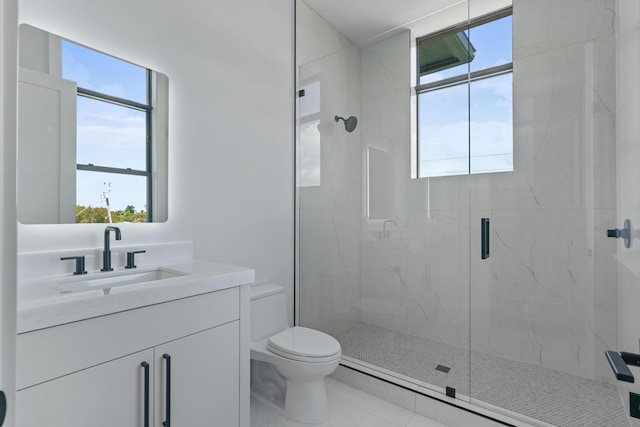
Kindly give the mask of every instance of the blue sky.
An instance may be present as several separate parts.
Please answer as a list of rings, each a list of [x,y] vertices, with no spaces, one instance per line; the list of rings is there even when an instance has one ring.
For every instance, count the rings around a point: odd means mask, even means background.
[[[471,173],[513,170],[512,107],[512,73],[456,86],[425,93],[419,96],[420,128],[419,155],[420,153],[420,177],[466,174],[471,166]],[[475,58],[469,63],[420,77],[420,83],[430,82],[512,62],[512,18],[509,16],[472,29],[466,32],[476,51]]]

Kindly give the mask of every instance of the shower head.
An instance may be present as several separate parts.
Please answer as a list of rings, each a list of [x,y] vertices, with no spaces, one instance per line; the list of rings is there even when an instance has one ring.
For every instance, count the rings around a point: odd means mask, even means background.
[[[357,118],[354,116],[350,116],[349,118],[345,119],[336,115],[335,118],[335,122],[337,122],[340,120],[344,120],[345,130],[350,133],[354,131],[357,125]]]

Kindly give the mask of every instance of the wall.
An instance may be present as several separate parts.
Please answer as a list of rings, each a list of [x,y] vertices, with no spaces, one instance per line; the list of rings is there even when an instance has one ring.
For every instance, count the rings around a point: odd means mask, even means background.
[[[183,240],[194,240],[194,257],[256,268],[256,282],[274,282],[284,285],[291,302],[293,295],[293,62],[293,2],[286,0],[265,3],[255,0],[228,2],[117,0],[109,2],[91,2],[79,0],[20,0],[19,20],[50,32],[164,73],[169,77],[169,221],[159,224],[122,224],[123,245]],[[19,251],[25,252],[102,246],[102,226],[52,225],[20,225],[18,229]],[[292,304],[288,316],[294,316]]]
[[[8,412],[5,425],[14,426],[15,372],[16,290],[16,216],[16,131],[17,55],[17,2],[13,0],[0,0],[0,160],[1,164],[0,183],[0,196],[2,200],[0,207],[0,354],[0,390],[5,391],[8,401]]]

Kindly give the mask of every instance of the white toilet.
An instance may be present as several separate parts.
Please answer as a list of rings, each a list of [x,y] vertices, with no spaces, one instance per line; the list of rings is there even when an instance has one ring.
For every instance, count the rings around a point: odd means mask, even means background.
[[[272,284],[264,284],[251,286],[251,353],[252,365],[257,361],[273,365],[278,374],[286,379],[286,391],[284,391],[284,407],[280,407],[288,418],[304,423],[314,424],[326,421],[329,415],[324,377],[337,369],[341,356],[341,347],[337,340],[322,332],[302,327],[290,328],[288,324],[285,295],[282,287]],[[264,385],[257,384],[259,378],[252,378],[252,393],[258,389],[265,389]],[[261,400],[268,402],[276,400],[275,396],[265,396],[258,394]],[[263,382],[277,382],[272,379]]]

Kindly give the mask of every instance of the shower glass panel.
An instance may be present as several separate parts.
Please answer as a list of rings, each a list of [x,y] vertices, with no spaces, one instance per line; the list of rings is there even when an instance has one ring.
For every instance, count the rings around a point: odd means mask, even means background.
[[[533,0],[513,0],[513,74],[472,83],[470,91],[471,114],[470,151],[474,153],[474,144],[486,143],[497,153],[508,150],[505,130],[514,125],[508,142],[513,141],[512,166],[504,172],[475,174],[470,176],[471,378],[471,398],[535,419],[560,426],[628,426],[604,351],[616,342],[616,302],[605,294],[611,292],[616,278],[604,275],[614,266],[615,248],[604,233],[615,207],[615,88],[615,41],[612,10],[599,3],[587,12],[584,1],[540,2]],[[490,218],[490,257],[481,260],[481,218]],[[484,115],[496,115],[495,119],[474,120],[476,105],[488,101]],[[472,28],[468,37],[476,47],[486,35]],[[504,105],[513,106],[513,121],[505,113]],[[476,3],[480,8],[482,0],[471,0],[472,14]],[[495,156],[492,160],[497,165],[504,156]]]
[[[637,248],[624,252],[622,243],[606,237],[606,231],[638,216],[637,198],[620,197],[622,186],[635,195],[638,122],[640,81],[637,60],[640,8],[635,0],[468,0],[437,11],[423,11],[406,31],[391,31],[354,44],[315,13],[298,14],[298,58],[298,86],[306,95],[298,97],[296,323],[336,336],[343,348],[343,365],[443,400],[442,394],[455,389],[455,402],[511,423],[525,422],[535,426],[629,426],[627,414],[603,352],[608,349],[637,352],[637,323],[637,307],[623,300],[638,301]],[[443,74],[419,76],[415,53],[421,36],[461,28],[473,48],[474,60],[442,70],[435,60],[421,64]],[[489,15],[502,19],[499,32],[510,26],[512,34],[497,35],[474,25]],[[435,91],[431,85],[443,79],[460,77],[460,66],[467,78]],[[482,219],[488,220],[488,257],[482,257]],[[351,133],[335,117],[357,117],[357,126]],[[508,41],[508,47],[486,56],[485,47]],[[475,78],[486,67],[496,67],[496,73]],[[451,153],[438,152],[438,142],[446,141]],[[439,91],[456,98],[438,98]],[[459,164],[445,164],[447,155]]]
[[[299,67],[299,89],[304,90],[304,96],[298,97],[299,127],[297,150],[298,260],[297,276],[300,284],[298,295],[299,324],[323,331],[335,336],[356,324],[359,319],[358,310],[360,299],[360,232],[362,165],[360,139],[360,124],[352,133],[346,132],[344,123],[335,121],[335,116],[355,116],[360,118],[359,49],[351,47]]]

